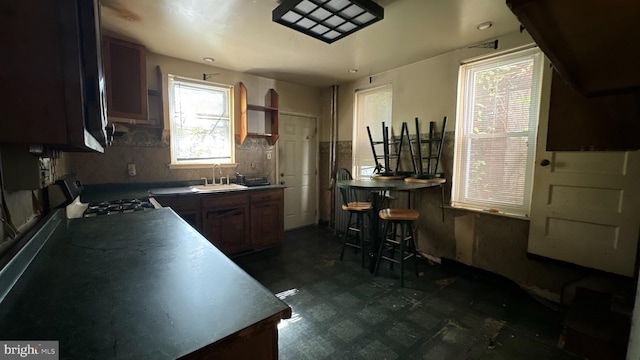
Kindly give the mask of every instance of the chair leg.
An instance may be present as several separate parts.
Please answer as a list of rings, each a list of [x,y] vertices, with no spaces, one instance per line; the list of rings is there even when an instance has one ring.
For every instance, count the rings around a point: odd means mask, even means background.
[[[340,259],[342,262],[344,254],[347,241],[348,237],[349,229],[351,224],[353,213],[349,212],[349,215],[346,228],[344,233],[343,236],[343,244],[341,252]]]
[[[411,251],[413,255],[414,261],[415,271],[416,277],[419,277],[419,265],[418,260],[416,243],[415,241],[413,227],[411,223],[410,226],[410,233],[411,231],[410,243]]]
[[[386,221],[384,225],[383,235],[383,239],[381,239],[377,256],[374,269],[374,276],[376,276],[378,272],[378,268],[381,260],[384,247],[386,241],[386,237],[389,229],[389,221]]]
[[[401,226],[401,230],[400,251],[400,260],[399,258],[400,266],[400,282],[402,288],[404,285],[404,269],[405,247],[405,235],[406,223],[402,222],[400,226]]]
[[[364,267],[365,253],[365,243],[364,245],[365,239],[364,223],[363,214],[358,212],[357,217],[359,232],[359,240],[361,255],[361,267]]]
[[[397,241],[397,230],[398,224],[397,222],[393,222],[391,226],[392,226],[392,233],[391,238],[393,241]],[[395,244],[390,245],[392,248],[390,254],[390,258],[395,260],[395,255],[397,250]],[[394,261],[390,261],[389,264],[390,270],[393,270],[394,265]]]

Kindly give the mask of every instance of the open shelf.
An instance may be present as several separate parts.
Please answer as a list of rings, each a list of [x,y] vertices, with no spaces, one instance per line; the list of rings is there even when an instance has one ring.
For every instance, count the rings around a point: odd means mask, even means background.
[[[247,89],[241,81],[239,85],[240,91],[240,111],[239,126],[236,126],[236,139],[239,144],[243,144],[247,136],[256,136],[267,137],[270,145],[274,145],[279,137],[278,132],[279,112],[278,107],[279,101],[279,97],[277,93],[274,89],[269,89],[268,94],[268,105],[261,105],[247,104]],[[255,117],[254,121],[261,122],[257,124],[250,124],[249,111],[261,112]],[[250,125],[258,126],[260,128],[265,131],[254,131],[249,129]]]

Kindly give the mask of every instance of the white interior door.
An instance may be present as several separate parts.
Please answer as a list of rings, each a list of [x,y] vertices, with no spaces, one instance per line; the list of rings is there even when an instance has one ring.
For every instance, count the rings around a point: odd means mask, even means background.
[[[280,182],[285,185],[284,214],[284,224],[285,230],[296,228],[308,225],[315,224],[316,220],[316,122],[315,118],[296,115],[281,114],[279,120],[278,158],[279,162]]]
[[[539,144],[536,155],[537,163],[535,170],[528,249],[529,253],[626,276],[634,275],[640,224],[640,157],[638,151],[630,152],[549,152],[545,150],[547,131],[546,117],[539,125]]]

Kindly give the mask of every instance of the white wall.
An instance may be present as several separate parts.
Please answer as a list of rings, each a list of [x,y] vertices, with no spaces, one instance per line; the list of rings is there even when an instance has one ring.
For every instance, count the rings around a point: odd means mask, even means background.
[[[239,82],[243,82],[247,88],[247,100],[249,104],[264,105],[264,96],[270,88],[274,88],[279,95],[281,111],[288,111],[317,116],[321,116],[321,89],[288,83],[244,73],[227,70],[204,64],[192,62],[148,52],[147,57],[147,81],[150,89],[156,89],[156,65],[159,65],[166,80],[166,75],[171,74],[196,79],[202,79],[203,73],[210,74],[218,74],[208,79],[207,81],[236,86]]]
[[[458,72],[461,61],[480,56],[493,54],[533,43],[531,37],[526,33],[515,32],[499,38],[499,46],[498,50],[482,48],[465,48],[450,52],[382,73],[362,78],[352,82],[339,85],[339,114],[338,141],[345,141],[352,140],[354,95],[356,90],[370,88],[390,83],[393,87],[392,122],[395,132],[399,133],[402,122],[408,122],[412,124],[414,118],[418,117],[423,121],[435,121],[440,122],[444,116],[448,116],[448,122],[447,131],[453,131],[455,126],[457,94]],[[328,124],[323,124],[321,141],[329,141]]]

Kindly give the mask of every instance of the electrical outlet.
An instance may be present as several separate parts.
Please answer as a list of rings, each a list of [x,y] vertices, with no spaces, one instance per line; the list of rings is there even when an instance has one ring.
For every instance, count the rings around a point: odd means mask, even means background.
[[[268,151],[266,152],[267,160],[271,160],[272,158],[272,152],[270,151]]]
[[[128,173],[129,176],[136,176],[136,165],[133,163],[131,163],[127,165]]]

